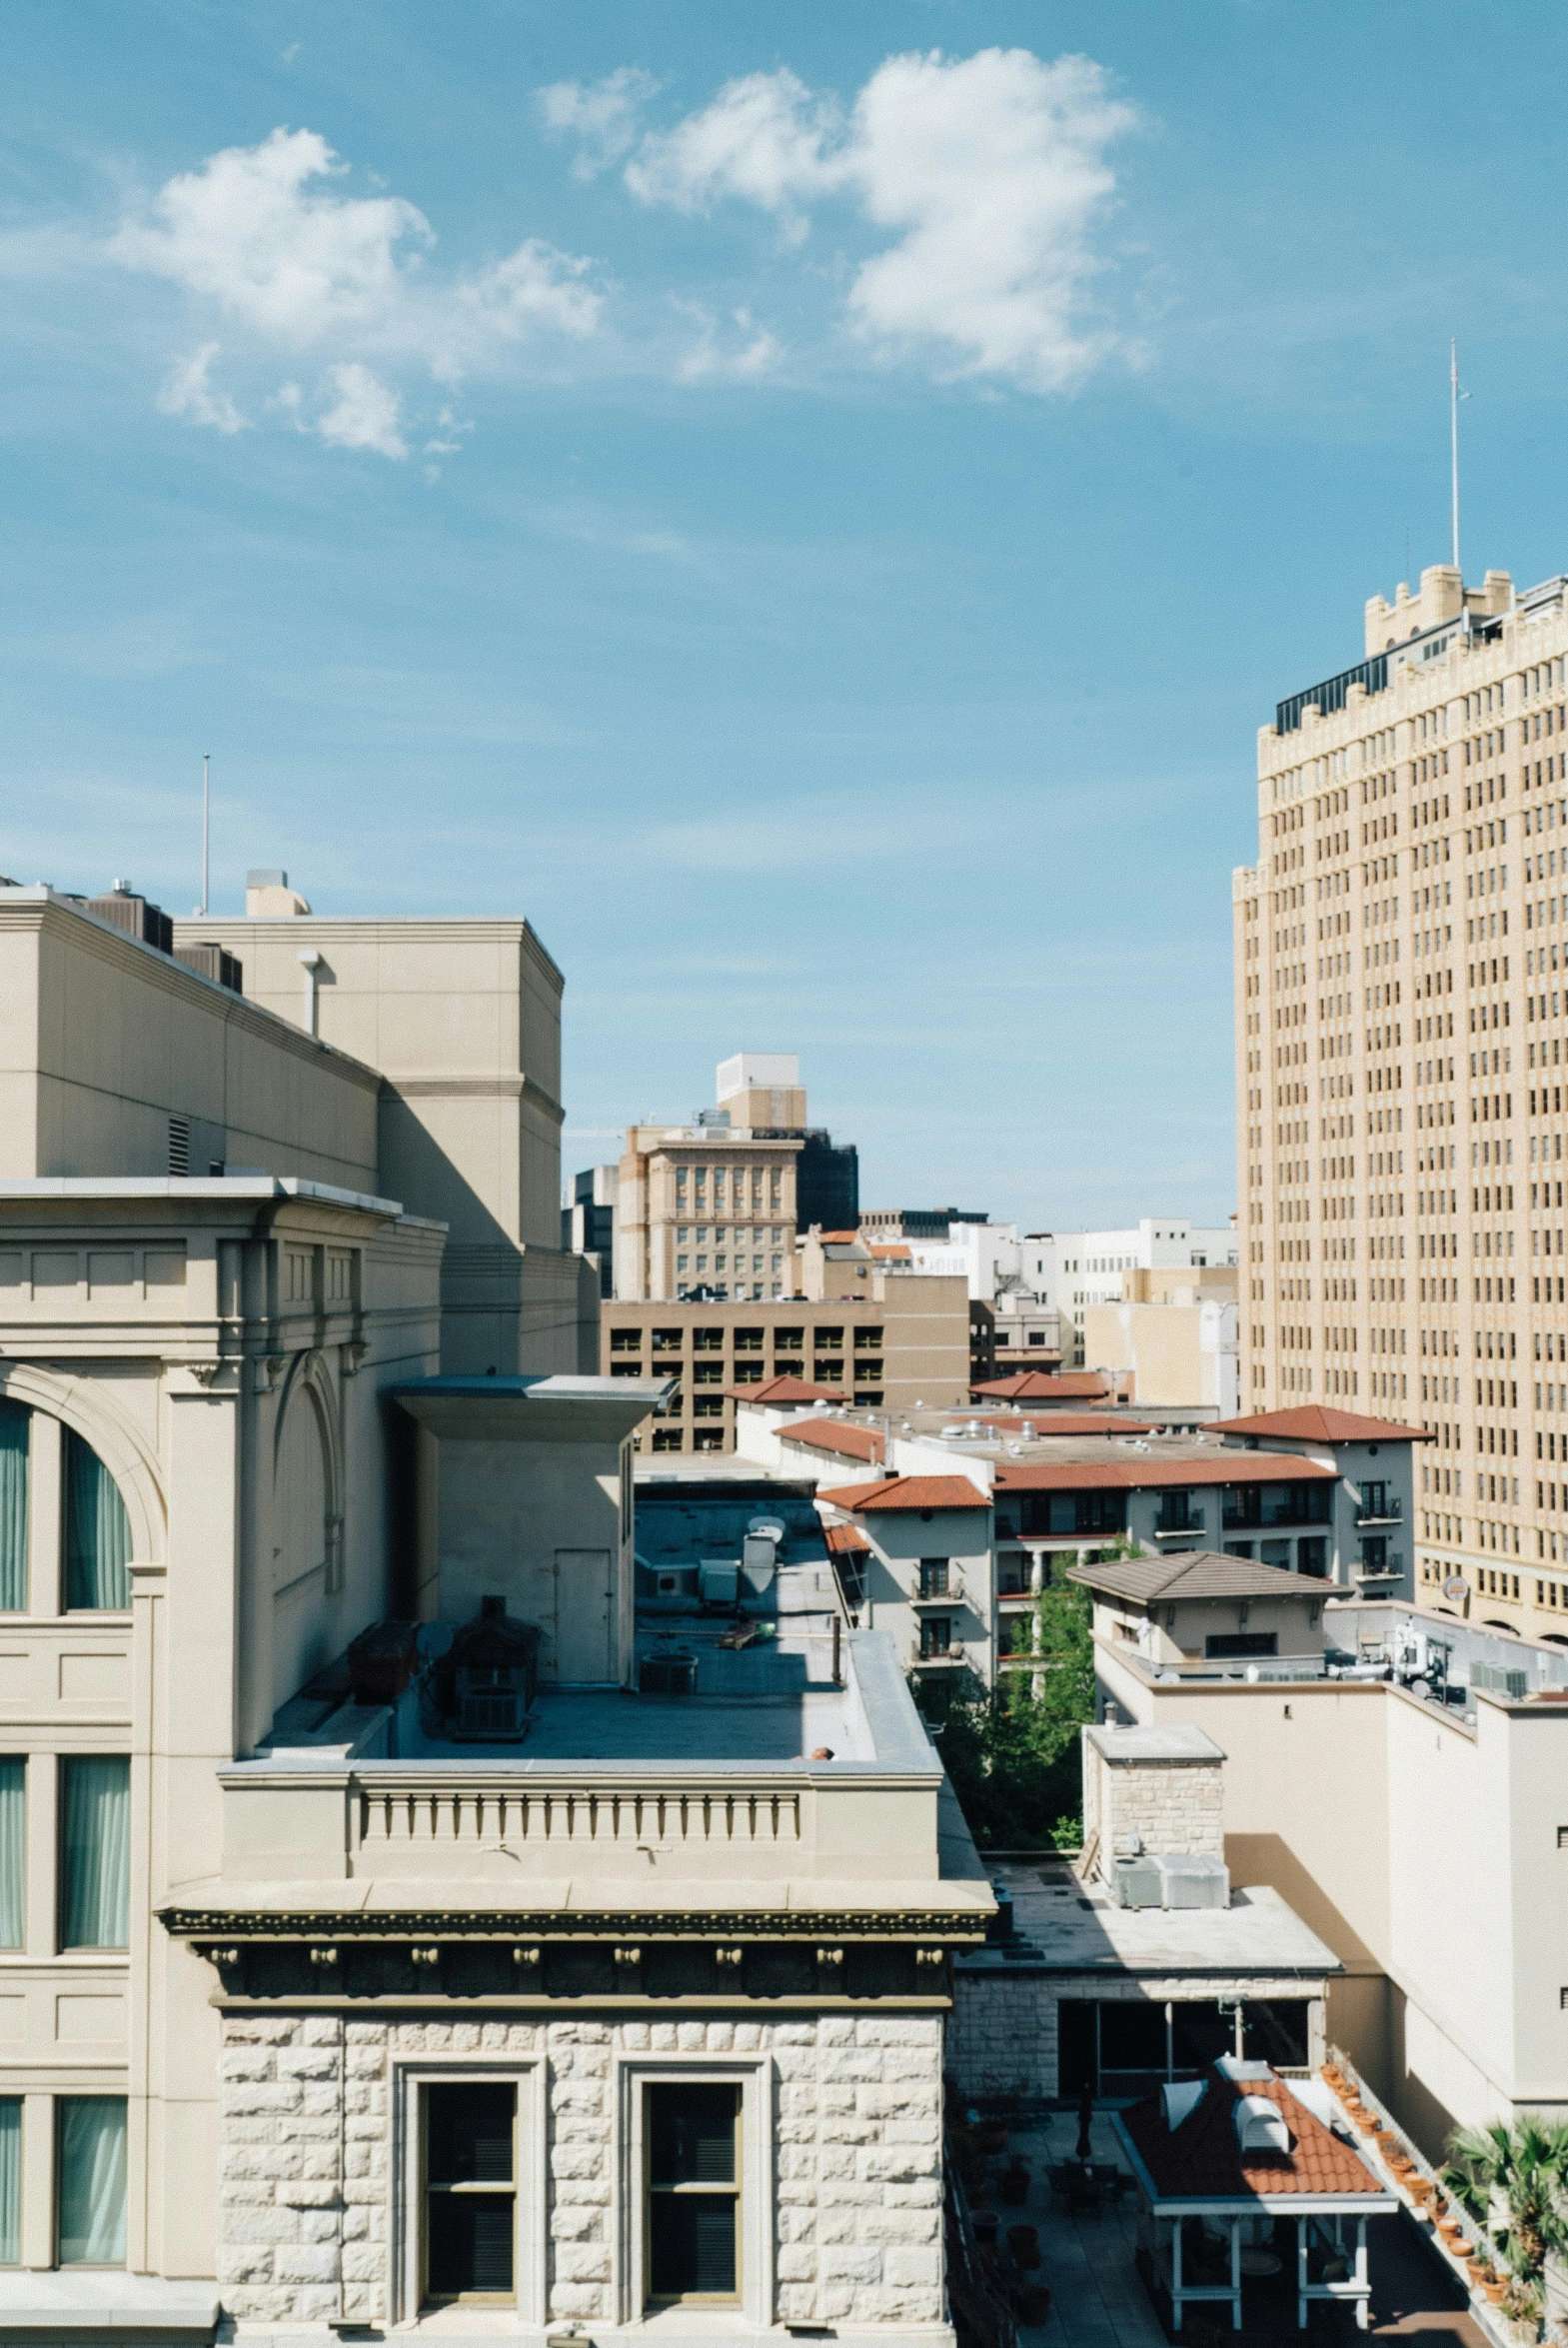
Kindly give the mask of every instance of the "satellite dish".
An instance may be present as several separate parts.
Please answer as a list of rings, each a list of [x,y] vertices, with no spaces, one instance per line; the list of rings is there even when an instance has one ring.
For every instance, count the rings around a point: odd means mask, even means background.
[[[454,1634],[452,1624],[439,1620],[432,1620],[422,1624],[416,1635],[416,1647],[425,1661],[435,1661],[445,1656],[453,1646]]]
[[[783,1520],[776,1517],[762,1515],[751,1519],[748,1528],[749,1533],[781,1542],[785,1538],[786,1528]]]

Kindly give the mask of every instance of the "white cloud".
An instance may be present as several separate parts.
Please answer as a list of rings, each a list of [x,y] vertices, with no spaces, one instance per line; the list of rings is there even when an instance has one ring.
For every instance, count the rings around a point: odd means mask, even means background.
[[[313,353],[326,368],[331,407],[311,428],[332,445],[406,455],[397,373],[413,368],[449,387],[470,374],[515,366],[518,347],[552,335],[582,342],[599,331],[604,296],[588,282],[592,264],[531,237],[500,259],[467,271],[439,272],[431,263],[436,236],[423,212],[400,196],[354,196],[339,186],[348,170],[318,132],[279,128],[253,148],[229,148],[167,181],[138,216],[126,218],[102,251],[113,264],[178,287],[196,311],[216,311],[254,355]],[[245,419],[206,383],[214,345],[203,345],[196,359],[176,368],[160,400],[168,412],[234,431]],[[274,401],[300,422],[301,396],[287,387]]]
[[[337,398],[315,422],[314,430],[326,444],[351,450],[370,451],[398,461],[407,458],[409,451],[400,431],[400,402],[397,394],[360,362],[347,362],[328,369],[328,380]]]
[[[750,311],[744,307],[732,311],[732,322],[744,339],[738,344],[723,344],[715,318],[700,304],[680,304],[700,325],[699,339],[683,356],[676,371],[685,382],[726,377],[753,381],[774,371],[783,357],[783,345],[770,329],[757,326]]]
[[[340,176],[345,169],[318,133],[277,129],[254,149],[231,148],[210,157],[199,170],[169,179],[153,201],[150,219],[124,222],[108,246],[111,256],[133,271],[161,276],[210,301],[269,341],[305,347],[335,330],[381,326],[404,295],[411,265],[400,261],[400,246],[427,247],[435,242],[430,225],[414,205],[395,197],[353,198],[313,190],[312,182]]]
[[[1100,266],[1093,239],[1116,187],[1106,150],[1136,122],[1135,110],[1112,96],[1105,69],[1081,56],[1044,62],[1027,51],[990,49],[963,60],[915,53],[887,58],[859,92],[847,122],[785,69],[736,80],[672,132],[646,138],[626,170],[627,185],[641,201],[695,213],[726,197],[752,202],[801,234],[804,210],[836,195],[849,199],[872,226],[898,232],[895,241],[860,262],[848,292],[845,312],[852,331],[885,351],[938,351],[937,373],[1006,377],[1033,391],[1061,390],[1108,353],[1112,338],[1084,322],[1086,288]]]
[[[546,124],[552,130],[577,137],[580,149],[573,166],[574,177],[591,180],[629,151],[637,139],[641,111],[660,86],[654,76],[637,67],[621,67],[597,84],[563,82],[543,87],[535,94]]]
[[[582,339],[596,332],[604,298],[581,282],[592,264],[560,253],[538,239],[530,239],[505,259],[479,273],[458,289],[458,299],[484,329],[514,340],[541,326]]]
[[[250,422],[227,395],[213,387],[209,375],[220,349],[216,341],[203,344],[191,357],[177,362],[160,389],[157,402],[160,412],[172,417],[184,417],[230,436],[248,428]]]
[[[671,133],[647,137],[626,172],[627,185],[646,204],[666,203],[688,213],[706,210],[717,196],[740,198],[788,217],[797,205],[831,191],[843,178],[844,162],[831,151],[842,130],[833,104],[816,100],[787,68],[732,80],[708,107],[689,117]]]

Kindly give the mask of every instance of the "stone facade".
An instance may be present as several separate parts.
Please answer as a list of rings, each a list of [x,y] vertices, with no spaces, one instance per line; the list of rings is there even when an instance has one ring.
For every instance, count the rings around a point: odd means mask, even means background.
[[[660,2065],[722,2064],[762,2100],[756,2141],[769,2147],[760,2208],[748,2211],[749,2263],[770,2303],[738,2308],[737,2321],[943,2326],[941,2137],[942,2021],[938,2015],[805,2015],[792,2020],[423,2020],[243,2012],[224,2017],[221,2290],[226,2310],[249,2326],[387,2322],[416,2312],[398,2304],[399,2065],[454,2069],[529,2064],[543,2102],[544,2179],[530,2179],[528,2129],[521,2129],[519,2246],[534,2226],[544,2247],[537,2317],[605,2325],[639,2319],[624,2270],[627,2205],[640,2206],[624,2135],[622,2075],[655,2076]],[[527,2249],[520,2246],[519,2321],[526,2324]]]
[[[1223,1755],[1216,1746],[1212,1759],[1114,1760],[1098,1744],[1094,1731],[1084,1731],[1083,1763],[1085,1849],[1097,1840],[1097,1854],[1102,1871],[1113,1858],[1129,1856],[1137,1847],[1148,1853],[1224,1856]]]

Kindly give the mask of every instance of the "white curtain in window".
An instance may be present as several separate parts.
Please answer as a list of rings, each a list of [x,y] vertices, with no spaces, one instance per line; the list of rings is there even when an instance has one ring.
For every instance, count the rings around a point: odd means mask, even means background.
[[[78,1756],[63,1760],[62,1941],[67,1948],[121,1948],[128,1947],[129,1901],[129,1759],[122,1756]]]
[[[24,1611],[27,1603],[28,1466],[31,1411],[25,1406],[0,1398],[0,1611]]]
[[[0,1949],[20,1949],[24,1942],[25,1788],[25,1762],[19,1757],[0,1758]]]
[[[132,1542],[128,1515],[113,1477],[89,1445],[71,1429],[66,1432],[66,1607],[73,1610],[124,1610],[130,1607],[129,1566]]]
[[[58,2258],[61,2265],[119,2266],[124,2264],[126,2220],[126,2102],[119,2097],[64,2098],[60,2105],[59,2218]]]
[[[20,2256],[21,2101],[18,2097],[0,2098],[0,2266],[19,2264]]]

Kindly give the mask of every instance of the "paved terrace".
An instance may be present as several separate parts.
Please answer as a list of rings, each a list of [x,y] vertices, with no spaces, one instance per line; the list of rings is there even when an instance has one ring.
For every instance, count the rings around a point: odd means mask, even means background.
[[[1057,2114],[1046,2126],[1014,2130],[1008,2145],[1031,2162],[1031,2186],[1023,2209],[1001,2209],[1002,2228],[1021,2222],[1036,2229],[1042,2263],[1036,2278],[1052,2291],[1051,2307],[1045,2324],[1019,2327],[1021,2348],[1166,2348],[1167,2337],[1137,2270],[1137,2203],[1130,2189],[1096,2214],[1071,2215],[1049,2188],[1048,2169],[1072,2156],[1078,2127],[1074,2114]],[[1391,2339],[1421,2336],[1434,2348],[1493,2348],[1465,2306],[1463,2293],[1424,2245],[1411,2221],[1400,2215],[1369,2224],[1370,2334]],[[1245,2285],[1245,2328],[1241,2334],[1190,2318],[1183,2339],[1212,2341],[1214,2348],[1254,2348],[1254,2344],[1361,2340],[1346,2309],[1315,2309],[1310,2333],[1297,2333],[1291,2275]],[[1123,2165],[1108,2110],[1096,2111],[1091,2130],[1092,2159],[1097,2163]]]

